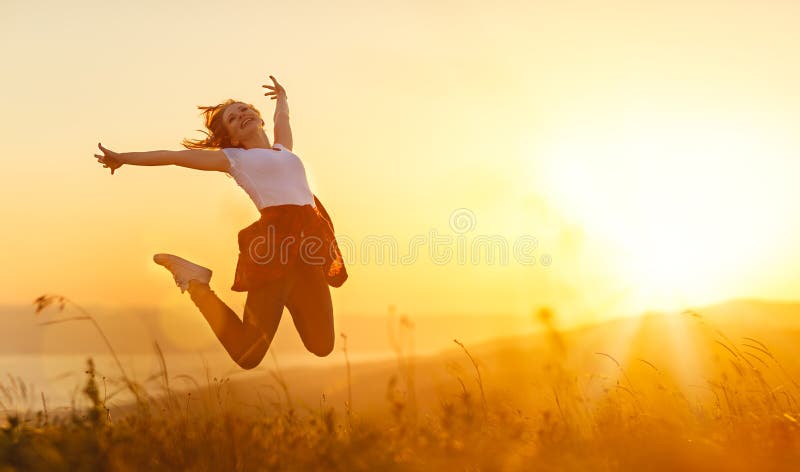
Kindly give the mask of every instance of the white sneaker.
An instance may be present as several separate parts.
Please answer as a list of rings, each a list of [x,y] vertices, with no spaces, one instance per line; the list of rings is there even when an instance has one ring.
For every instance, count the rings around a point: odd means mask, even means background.
[[[212,274],[211,270],[174,255],[170,254],[160,253],[153,256],[153,260],[158,264],[163,266],[171,272],[176,283],[181,289],[181,293],[188,289],[190,280],[195,280],[202,283],[209,284]]]

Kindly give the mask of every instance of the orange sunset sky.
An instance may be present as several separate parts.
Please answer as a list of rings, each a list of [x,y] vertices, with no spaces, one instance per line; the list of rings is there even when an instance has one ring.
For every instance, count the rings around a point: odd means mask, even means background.
[[[349,253],[349,282],[332,292],[337,313],[384,314],[389,303],[408,313],[528,314],[537,307],[551,304],[573,324],[650,309],[670,309],[743,297],[795,299],[800,291],[799,205],[800,147],[799,2],[679,1],[456,2],[452,1],[236,2],[234,8],[212,1],[5,1],[0,6],[2,81],[0,122],[4,151],[0,204],[4,238],[0,251],[0,304],[27,304],[42,293],[57,292],[86,305],[187,306],[192,302],[150,258],[157,252],[172,252],[214,269],[214,290],[239,310],[246,294],[230,292],[236,259],[236,233],[259,216],[245,192],[223,174],[173,167],[123,167],[112,176],[93,159],[98,140],[115,151],[179,149],[183,137],[197,137],[202,124],[196,107],[234,98],[255,104],[265,116],[270,138],[273,103],[261,95],[270,73],[288,90],[296,153],[304,160],[313,190],[331,213],[338,233],[360,244],[372,237],[393,239],[402,257],[414,236],[455,235],[449,221],[455,210],[468,208],[475,226],[462,235],[468,245],[479,236],[496,236],[510,244],[522,237],[537,237],[536,258],[549,257],[550,265],[488,262],[436,264],[422,245],[417,259],[405,264]]]

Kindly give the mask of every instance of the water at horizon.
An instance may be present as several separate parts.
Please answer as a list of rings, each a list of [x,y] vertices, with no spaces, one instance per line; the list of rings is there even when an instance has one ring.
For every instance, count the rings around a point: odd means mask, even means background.
[[[44,395],[49,410],[71,406],[73,399],[81,405],[86,377],[87,360],[90,356],[95,364],[102,397],[104,393],[103,376],[116,380],[122,378],[112,355],[59,355],[15,354],[11,355],[0,355],[0,385],[11,393],[11,399],[6,395],[0,395],[0,413],[3,406],[8,410],[21,412],[42,410],[42,395]],[[238,379],[262,377],[275,369],[275,360],[268,354],[258,368],[248,371],[242,370],[224,353],[212,353],[164,354],[172,389],[189,390],[206,385],[216,379]],[[159,360],[155,354],[119,354],[120,361],[130,379],[142,385],[152,394],[162,392],[161,367]],[[345,364],[342,355],[320,358],[308,353],[294,354],[276,354],[277,364],[282,371],[298,367],[327,367]],[[367,362],[391,358],[392,354],[384,353],[350,355],[351,363]],[[108,401],[110,405],[126,403],[130,399],[121,395]],[[106,390],[109,395],[118,388],[119,383],[110,382]],[[16,379],[24,383],[26,392],[25,398],[20,398],[21,389]]]

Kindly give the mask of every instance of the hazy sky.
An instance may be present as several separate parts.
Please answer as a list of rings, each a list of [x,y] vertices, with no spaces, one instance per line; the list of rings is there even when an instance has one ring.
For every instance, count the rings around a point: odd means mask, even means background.
[[[788,1],[558,2],[237,2],[232,9],[219,2],[4,1],[0,7],[0,47],[3,82],[0,119],[5,155],[0,211],[4,224],[0,261],[0,303],[27,303],[43,292],[61,293],[86,304],[177,306],[191,303],[150,256],[169,251],[212,268],[217,292],[239,310],[246,294],[230,292],[237,252],[236,233],[259,216],[245,193],[226,175],[171,167],[123,167],[112,176],[92,158],[98,141],[117,151],[172,149],[202,126],[196,107],[234,98],[254,103],[269,118],[275,103],[264,99],[261,84],[273,73],[288,90],[296,153],[304,160],[314,191],[332,214],[338,233],[361,247],[375,240],[395,241],[402,257],[415,237],[423,239],[418,256],[403,264],[352,253],[349,282],[333,291],[335,308],[341,313],[384,314],[389,303],[412,313],[527,313],[542,305],[553,305],[572,321],[592,320],[605,313],[713,302],[734,297],[795,298],[800,288],[796,182],[800,168],[798,32],[800,4]],[[456,226],[467,222],[461,238],[468,250],[483,235],[508,244],[536,237],[535,265],[520,264],[511,254],[505,264],[434,262],[428,254],[432,231],[453,237],[452,250],[458,252]]]

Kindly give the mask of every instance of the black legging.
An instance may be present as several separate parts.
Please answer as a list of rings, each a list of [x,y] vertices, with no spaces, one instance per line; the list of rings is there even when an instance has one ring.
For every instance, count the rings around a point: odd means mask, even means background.
[[[260,363],[269,348],[279,324],[285,305],[288,309],[303,343],[310,352],[318,356],[326,356],[333,350],[334,342],[333,310],[329,286],[321,267],[300,263],[284,277],[261,287],[248,291],[243,320],[218,297],[209,285],[191,281],[188,289],[191,299],[199,309],[226,350],[234,361],[244,369],[252,369]]]

